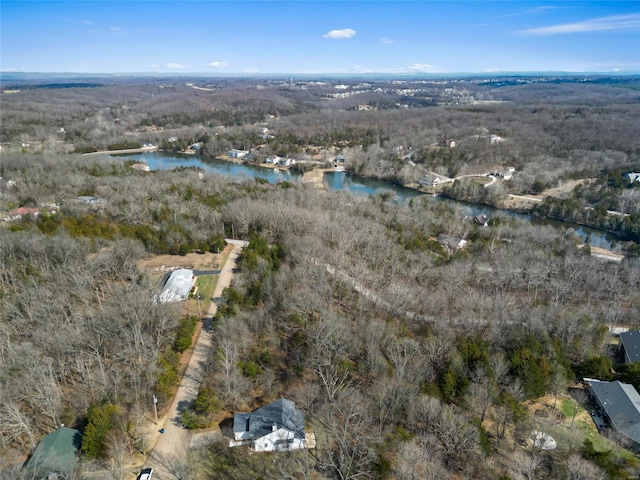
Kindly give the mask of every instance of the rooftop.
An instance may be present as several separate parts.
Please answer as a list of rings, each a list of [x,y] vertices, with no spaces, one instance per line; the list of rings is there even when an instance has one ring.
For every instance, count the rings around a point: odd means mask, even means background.
[[[193,278],[193,271],[186,269],[179,269],[172,272],[158,298],[160,303],[168,303],[187,299],[192,286]]]
[[[294,433],[296,438],[305,439],[304,424],[304,411],[295,408],[295,402],[283,398],[261,408],[249,413],[239,413],[234,416],[233,432],[244,432],[249,431],[254,439],[262,437],[272,432],[274,426],[278,429],[283,427]]]
[[[619,336],[620,340],[624,353],[624,363],[634,363],[640,361],[640,330],[631,330],[629,331],[620,333]]]
[[[73,470],[78,460],[76,453],[80,446],[81,436],[79,431],[68,427],[61,427],[43,438],[36,448],[33,454],[27,463],[26,468],[31,478],[37,479],[46,478],[53,473],[67,474]]]
[[[618,381],[608,382],[590,379],[589,384],[595,397],[604,410],[610,421],[613,428],[617,431],[624,434],[631,440],[640,444],[640,396],[632,385],[622,383]]]

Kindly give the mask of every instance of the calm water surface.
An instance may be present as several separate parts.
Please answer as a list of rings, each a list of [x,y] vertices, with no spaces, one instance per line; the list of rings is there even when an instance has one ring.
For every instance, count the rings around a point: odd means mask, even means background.
[[[175,153],[155,152],[147,152],[137,154],[111,155],[110,158],[133,160],[147,164],[153,170],[169,170],[181,167],[196,167],[209,173],[227,176],[234,180],[246,180],[254,178],[264,179],[270,183],[277,183],[282,181],[297,182],[301,181],[302,176],[295,173],[250,165],[238,164],[225,161]],[[358,196],[388,195],[390,202],[401,203],[426,194],[387,181],[372,179],[350,175],[344,172],[327,172],[324,176],[325,184],[330,191],[345,191]],[[616,237],[606,232],[566,222],[534,218],[527,215],[437,197],[441,201],[456,203],[465,215],[475,216],[483,213],[491,217],[501,213],[538,224],[550,225],[564,230],[571,228],[585,241],[589,236],[589,243],[594,246],[611,249]]]

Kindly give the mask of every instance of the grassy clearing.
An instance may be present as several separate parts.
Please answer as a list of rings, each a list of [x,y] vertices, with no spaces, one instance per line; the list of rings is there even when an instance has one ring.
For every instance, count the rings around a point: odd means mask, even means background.
[[[310,471],[311,461],[309,452],[305,450],[277,453],[258,453],[250,452],[247,447],[239,447],[229,448],[225,440],[221,440],[208,445],[206,449],[205,473],[207,479],[218,480],[261,479],[265,480],[285,477],[292,474],[297,478],[296,474],[306,470]]]
[[[578,446],[578,448],[582,447],[585,439],[590,439],[593,443],[594,449],[601,452],[608,451],[613,451],[622,458],[633,463],[638,462],[638,457],[631,452],[621,447],[604,436],[599,432],[590,416],[589,410],[585,409],[572,398],[564,398],[560,404],[560,408],[565,417],[559,429],[556,429],[556,435],[567,438],[573,437],[573,444]],[[572,427],[572,420],[576,408],[578,410]]]
[[[218,281],[219,275],[203,275],[196,278],[196,282],[197,292],[200,296],[200,301],[196,298],[191,298],[186,302],[185,309],[193,314],[197,314],[200,316],[206,316],[210,306],[212,296]]]

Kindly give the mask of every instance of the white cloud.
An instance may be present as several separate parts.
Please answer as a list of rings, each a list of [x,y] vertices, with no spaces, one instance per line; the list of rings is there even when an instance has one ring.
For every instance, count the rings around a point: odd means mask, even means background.
[[[8,67],[10,68],[1,69],[0,72],[11,73],[18,72],[22,72],[27,70],[23,67],[18,67],[16,68],[12,67]]]
[[[367,74],[371,73],[386,74],[405,74],[428,73],[442,73],[442,71],[433,65],[416,63],[406,67],[377,68],[365,67],[358,65],[353,66],[347,71],[323,72],[326,73],[358,73]]]
[[[323,35],[323,38],[330,39],[348,39],[353,37],[356,35],[356,31],[351,29],[346,29],[336,30],[332,30],[327,33]]]
[[[519,34],[530,36],[541,36],[599,31],[630,29],[636,29],[640,28],[640,14],[626,14],[622,15],[616,15],[591,19],[580,22],[555,25],[544,27],[529,29],[520,31]]]
[[[259,72],[261,71],[258,69],[249,69],[245,70],[245,73],[250,74],[260,73]]]
[[[543,13],[547,11],[565,8],[561,6],[540,6],[524,10],[509,14],[505,14],[504,17],[511,17],[525,15],[535,15]]]
[[[209,63],[205,66],[216,68],[224,68],[230,66],[230,63],[226,61],[216,61]]]
[[[186,66],[182,64],[178,63],[167,63],[165,66],[166,68],[171,69],[182,69],[186,68]]]
[[[419,63],[415,63],[406,68],[409,71],[416,72],[420,72],[431,73],[436,72],[436,67],[432,65],[428,64]]]
[[[109,30],[114,31],[119,31],[122,29],[119,27],[113,26],[109,28],[111,29]]]
[[[92,25],[95,23],[89,20],[83,20],[79,22],[80,24],[87,25]]]
[[[393,44],[394,42],[394,40],[387,38],[382,38],[380,41],[380,43],[385,44]]]

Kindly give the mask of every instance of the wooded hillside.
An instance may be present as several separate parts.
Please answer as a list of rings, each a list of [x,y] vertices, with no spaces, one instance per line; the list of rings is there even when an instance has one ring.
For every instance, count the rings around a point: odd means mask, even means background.
[[[349,82],[349,95],[339,96],[331,83],[233,80],[113,80],[66,88],[30,84],[8,85],[20,92],[1,95],[0,211],[3,217],[23,206],[34,210],[0,223],[0,459],[6,478],[19,478],[21,465],[42,437],[63,423],[83,432],[81,479],[92,471],[122,479],[127,455],[151,449],[141,427],[151,416],[154,394],[165,410],[177,385],[196,322],[177,304],[157,303],[158,280],[139,268],[139,261],[156,255],[219,251],[228,237],[250,241],[240,256],[233,285],[223,293],[213,325],[214,340],[197,400],[184,408],[180,420],[187,429],[216,428],[221,420],[286,397],[306,413],[307,430],[316,434],[317,447],[290,455],[252,457],[219,441],[199,447],[179,478],[404,479],[571,479],[630,478],[639,467],[633,454],[598,434],[588,413],[592,408],[580,383],[582,378],[617,379],[640,386],[637,367],[622,365],[611,327],[636,328],[640,325],[640,262],[630,254],[619,263],[595,258],[572,230],[534,224],[498,213],[486,227],[469,220],[456,205],[425,195],[400,205],[384,193],[364,199],[287,181],[277,184],[227,178],[190,168],[146,172],[132,169],[129,161],[75,153],[148,143],[180,151],[197,142],[199,155],[219,155],[234,147],[248,149],[259,158],[271,155],[304,157],[345,155],[348,171],[409,184],[432,172],[444,175],[492,172],[512,165],[518,173],[494,190],[459,180],[449,192],[452,196],[483,192],[483,201],[513,193],[535,194],[569,179],[590,179],[562,198],[547,198],[535,210],[540,215],[570,220],[597,219],[600,226],[637,234],[640,217],[637,186],[620,180],[624,172],[640,170],[640,104],[636,76],[625,79],[512,84],[472,79],[447,83],[409,81],[400,88],[388,82]],[[559,447],[547,452],[531,441],[536,430],[554,435]],[[258,137],[264,126],[274,138]]]

